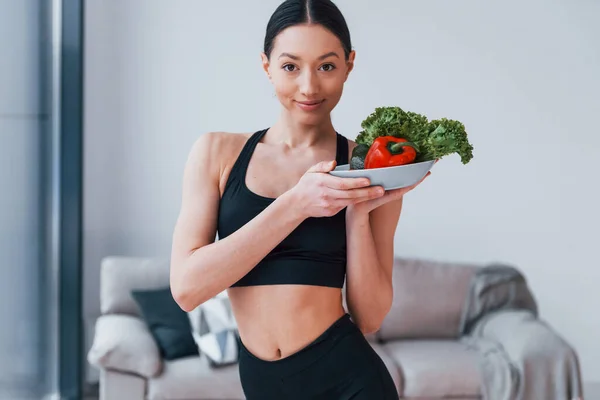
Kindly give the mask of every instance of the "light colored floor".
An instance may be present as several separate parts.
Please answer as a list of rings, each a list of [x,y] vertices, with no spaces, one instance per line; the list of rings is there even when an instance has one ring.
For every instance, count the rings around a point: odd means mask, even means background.
[[[600,382],[585,382],[584,385],[584,393],[585,397],[584,400],[600,400]],[[97,400],[97,385],[87,387],[86,392],[87,390],[86,396],[83,400]],[[4,399],[1,396],[0,399]]]
[[[40,395],[28,389],[23,385],[18,388],[14,386],[10,388],[8,384],[4,383],[5,384],[0,384],[0,400],[40,400]],[[82,400],[98,400],[98,386],[95,384],[92,385],[89,385],[84,388],[84,395]]]
[[[31,395],[24,393],[18,393],[12,390],[4,389],[0,388],[0,400],[38,400],[37,398]],[[585,400],[600,400],[600,382],[588,382],[584,384],[584,390]],[[87,387],[85,391],[85,396],[83,400],[98,400],[97,389],[97,385],[92,385],[94,386]]]

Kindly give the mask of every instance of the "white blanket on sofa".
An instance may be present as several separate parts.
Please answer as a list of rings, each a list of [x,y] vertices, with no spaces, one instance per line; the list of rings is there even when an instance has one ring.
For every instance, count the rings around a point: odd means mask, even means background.
[[[583,394],[579,362],[575,351],[547,324],[538,318],[537,305],[522,274],[514,267],[502,265],[491,265],[478,271],[472,279],[461,319],[462,342],[478,354],[482,379],[483,398],[487,400],[578,400],[583,398]]]

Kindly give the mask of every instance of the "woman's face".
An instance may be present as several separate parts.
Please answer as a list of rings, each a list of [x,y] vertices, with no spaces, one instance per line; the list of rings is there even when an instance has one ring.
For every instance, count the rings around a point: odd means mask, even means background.
[[[296,25],[283,30],[277,37],[269,60],[263,52],[262,56],[264,69],[274,86],[278,98],[286,110],[298,121],[307,124],[317,124],[327,117],[340,100],[343,90],[343,86],[353,66],[355,53],[351,52],[349,59],[345,59],[344,50],[340,41],[335,35],[320,25]]]

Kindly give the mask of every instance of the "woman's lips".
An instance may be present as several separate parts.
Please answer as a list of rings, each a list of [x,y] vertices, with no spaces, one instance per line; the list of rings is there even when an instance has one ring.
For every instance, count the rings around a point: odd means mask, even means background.
[[[325,100],[315,100],[313,101],[295,101],[298,106],[298,107],[305,111],[313,111],[317,109],[322,105]]]

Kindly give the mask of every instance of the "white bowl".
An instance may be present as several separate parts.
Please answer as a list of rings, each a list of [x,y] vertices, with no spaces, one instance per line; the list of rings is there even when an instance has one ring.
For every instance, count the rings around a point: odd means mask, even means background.
[[[386,190],[398,189],[413,185],[420,181],[434,165],[435,160],[404,165],[388,167],[368,169],[350,170],[348,164],[339,165],[329,173],[335,176],[353,178],[369,178],[372,186],[381,186]]]

